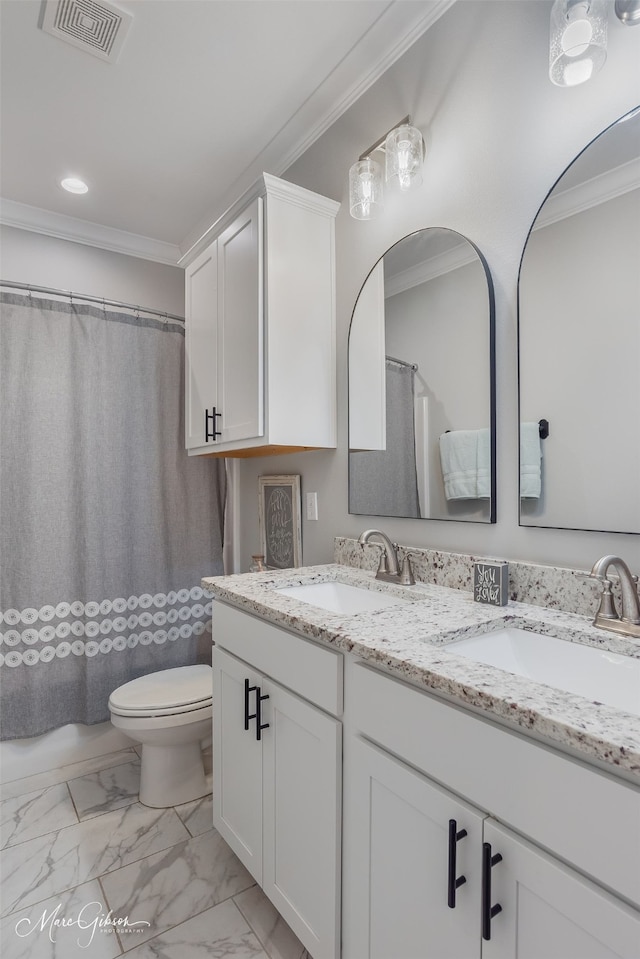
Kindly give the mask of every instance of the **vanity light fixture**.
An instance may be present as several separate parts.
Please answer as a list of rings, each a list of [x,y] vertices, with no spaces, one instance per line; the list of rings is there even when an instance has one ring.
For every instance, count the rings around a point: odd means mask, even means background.
[[[549,75],[552,82],[559,86],[575,86],[588,80],[598,72],[606,60],[607,32],[608,23],[606,0],[555,0],[551,13],[551,28],[549,62]]]
[[[609,3],[604,0],[555,0],[551,13],[549,75],[552,82],[559,86],[575,86],[588,80],[597,73],[604,64],[606,56]],[[617,18],[624,26],[640,25],[640,0],[615,0],[614,10]]]
[[[89,188],[84,181],[77,177],[66,177],[59,182],[62,188],[68,192],[76,194],[83,194],[87,193]]]
[[[351,216],[357,219],[366,220],[377,216],[383,207],[383,191],[382,166],[368,156],[364,155],[351,167],[349,173],[349,206]]]
[[[385,176],[387,184],[397,178],[400,189],[406,191],[421,184],[422,178],[421,172],[424,159],[424,140],[419,130],[408,123],[404,123],[390,131],[385,140]]]
[[[401,190],[405,191],[422,182],[421,170],[425,154],[424,140],[420,131],[411,125],[410,117],[406,116],[394,127],[386,133],[362,154],[357,162],[352,165],[349,172],[349,205],[351,216],[357,219],[366,220],[374,217],[383,209],[383,176],[381,163],[371,158],[377,152],[384,154],[385,168],[385,178],[387,183],[397,179]]]
[[[615,14],[622,23],[629,26],[633,25],[640,24],[640,0],[615,0]]]

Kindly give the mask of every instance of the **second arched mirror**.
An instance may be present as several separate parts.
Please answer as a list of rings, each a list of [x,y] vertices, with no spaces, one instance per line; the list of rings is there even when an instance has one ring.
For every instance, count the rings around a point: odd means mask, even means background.
[[[495,388],[493,287],[486,263],[474,244],[457,232],[431,227],[409,235],[390,248],[372,269],[360,292],[353,312],[349,342],[349,511],[354,514],[495,523]]]

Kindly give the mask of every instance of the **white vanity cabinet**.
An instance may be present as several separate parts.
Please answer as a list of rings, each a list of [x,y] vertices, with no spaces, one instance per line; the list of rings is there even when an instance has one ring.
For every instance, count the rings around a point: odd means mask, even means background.
[[[216,827],[315,959],[335,959],[339,954],[342,727],[338,717],[342,710],[342,657],[239,610],[215,602],[214,607],[214,805],[213,820]]]
[[[239,213],[222,219],[224,228],[186,269],[185,414],[186,447],[190,455],[251,456],[310,448],[333,448],[336,444],[335,262],[334,223],[340,204],[264,173],[254,198]]]
[[[344,802],[343,849],[343,959],[415,959],[426,954],[443,959],[637,959],[640,954],[640,912],[625,900],[640,907],[640,795],[638,789],[365,666],[350,661],[346,678]]]

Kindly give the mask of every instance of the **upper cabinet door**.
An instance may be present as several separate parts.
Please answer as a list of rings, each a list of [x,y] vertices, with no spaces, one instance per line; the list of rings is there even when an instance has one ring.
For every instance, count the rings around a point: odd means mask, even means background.
[[[205,445],[205,410],[211,412],[217,401],[216,361],[217,351],[217,241],[213,241],[186,270],[185,304],[188,321],[185,327],[186,398],[185,407],[185,442],[187,450]]]
[[[243,456],[316,448],[336,448],[335,218],[340,204],[264,173],[255,186],[254,199],[243,206],[240,202],[224,215],[216,241],[186,267],[187,384],[186,388],[187,448],[190,455]]]
[[[262,198],[256,198],[251,204],[218,238],[218,348],[217,361],[218,401],[217,412],[221,414],[217,428],[221,430],[220,443],[262,436],[264,432],[264,319],[263,296],[263,247]]]

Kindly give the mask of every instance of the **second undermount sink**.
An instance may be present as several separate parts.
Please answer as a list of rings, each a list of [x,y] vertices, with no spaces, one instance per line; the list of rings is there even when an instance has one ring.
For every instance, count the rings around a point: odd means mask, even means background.
[[[375,590],[367,589],[335,581],[307,584],[289,587],[277,588],[276,592],[333,612],[352,615],[357,613],[383,609],[389,607],[403,604],[403,600],[399,597]]]
[[[547,685],[583,696],[589,699],[640,715],[640,660],[596,648],[517,628],[510,627],[489,633],[451,643],[446,647],[452,652]]]

